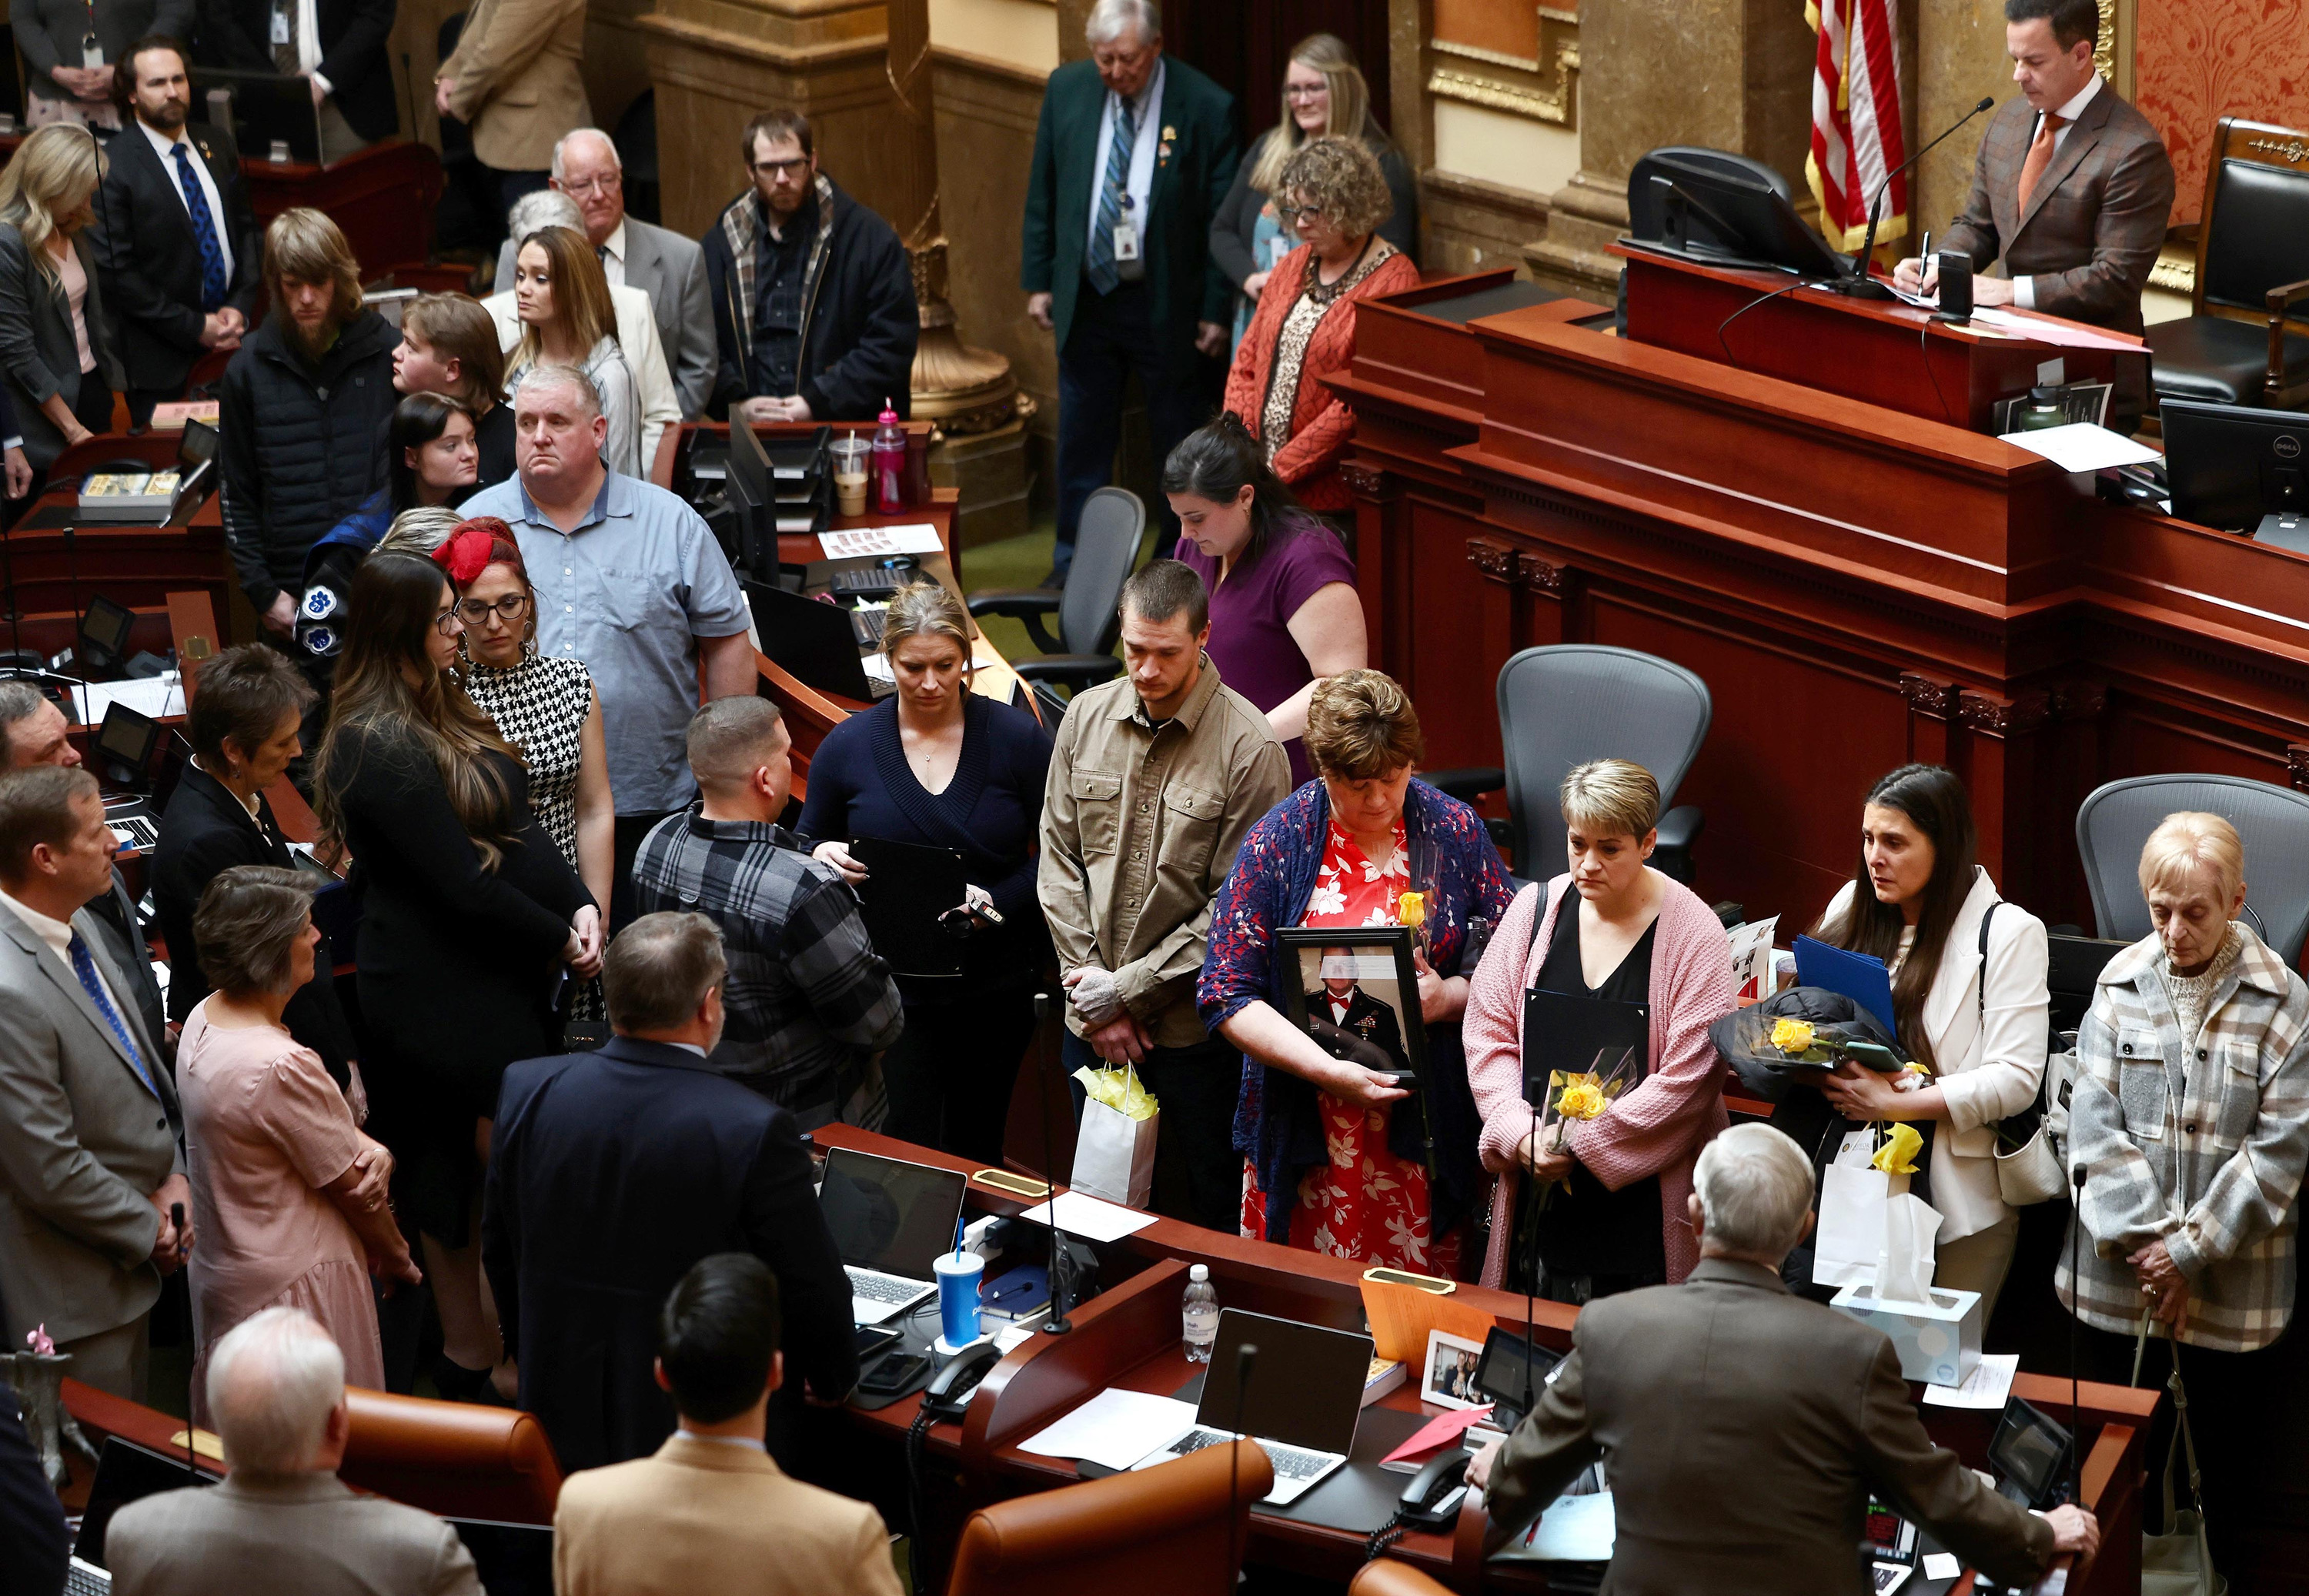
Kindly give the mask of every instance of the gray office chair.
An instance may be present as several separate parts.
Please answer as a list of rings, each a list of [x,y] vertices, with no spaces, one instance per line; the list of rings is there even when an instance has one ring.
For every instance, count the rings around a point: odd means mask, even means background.
[[[1688,885],[1692,878],[1691,847],[1705,824],[1698,807],[1668,807],[1704,741],[1712,719],[1712,700],[1704,681],[1680,665],[1630,650],[1587,643],[1526,649],[1509,659],[1500,670],[1496,691],[1506,766],[1438,771],[1426,776],[1430,782],[1466,801],[1505,787],[1509,811],[1507,835],[1518,871],[1544,881],[1563,868],[1565,832],[1557,796],[1562,779],[1574,766],[1600,757],[1622,757],[1645,766],[1659,783],[1663,810],[1653,866]]]
[[[1112,652],[1119,626],[1117,609],[1122,587],[1136,566],[1147,521],[1144,502],[1128,489],[1110,486],[1097,490],[1085,501],[1078,523],[1075,559],[1064,589],[983,590],[969,594],[966,606],[973,616],[1001,615],[1023,621],[1041,654],[1012,664],[1043,708],[1045,723],[1054,729],[1067,704],[1056,687],[1067,686],[1069,695],[1120,673],[1123,663]],[[1044,617],[1057,616],[1059,635],[1054,639],[1042,625]]]
[[[2154,927],[2137,881],[2140,850],[2151,832],[2166,815],[2185,810],[2218,813],[2236,828],[2244,849],[2248,893],[2244,917],[2287,966],[2296,964],[2309,930],[2309,796],[2257,781],[2220,774],[2165,774],[2128,779],[2102,785],[2083,800],[2076,820],[2078,849],[2089,887],[2097,936],[2129,942],[2147,936]]]

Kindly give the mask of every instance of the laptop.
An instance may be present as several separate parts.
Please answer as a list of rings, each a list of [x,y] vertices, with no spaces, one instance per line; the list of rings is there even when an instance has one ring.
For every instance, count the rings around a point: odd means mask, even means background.
[[[190,1486],[209,1486],[216,1478],[189,1467],[184,1455],[163,1453],[114,1436],[105,1438],[72,1554],[66,1592],[99,1592],[111,1588],[104,1544],[109,1520],[122,1507],[150,1496]]]
[[[551,1527],[451,1517],[445,1520],[474,1558],[479,1582],[486,1596],[554,1596],[553,1560],[554,1533]]]
[[[855,1324],[878,1324],[917,1306],[935,1293],[934,1259],[954,1247],[968,1180],[964,1173],[884,1158],[843,1147],[827,1151],[819,1193],[820,1206],[852,1285]]]
[[[1134,1471],[1150,1468],[1237,1438],[1237,1418],[1273,1464],[1275,1483],[1263,1500],[1278,1507],[1293,1502],[1344,1465],[1353,1446],[1374,1347],[1371,1337],[1225,1307],[1221,1316],[1193,1428],[1131,1465]],[[1247,1392],[1237,1393],[1238,1352],[1247,1342],[1258,1349]]]
[[[741,581],[764,653],[806,686],[861,702],[870,702],[895,692],[895,677],[868,670],[849,609],[750,578]]]

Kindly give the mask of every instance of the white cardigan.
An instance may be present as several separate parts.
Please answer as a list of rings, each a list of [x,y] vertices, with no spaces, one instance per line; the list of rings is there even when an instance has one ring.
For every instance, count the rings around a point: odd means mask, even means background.
[[[1936,1128],[1931,1171],[1932,1202],[1945,1218],[1936,1241],[1945,1244],[1988,1229],[2014,1212],[1999,1195],[1994,1160],[1997,1121],[2025,1110],[2036,1099],[2046,1063],[2049,993],[2047,935],[2042,920],[2014,904],[2002,902],[1991,924],[1987,954],[1985,1027],[1981,1023],[1979,923],[1999,897],[1988,873],[1982,867],[1950,929],[1922,1016],[1950,1117]],[[1848,906],[1855,885],[1846,883],[1821,918],[1832,925]]]

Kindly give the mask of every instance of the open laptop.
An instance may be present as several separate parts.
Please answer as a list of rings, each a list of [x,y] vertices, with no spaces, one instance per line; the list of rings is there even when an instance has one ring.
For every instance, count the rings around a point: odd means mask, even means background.
[[[750,608],[763,652],[806,686],[861,702],[870,702],[895,692],[895,678],[868,669],[849,609],[758,581],[746,578],[741,583]]]
[[[1133,1464],[1133,1471],[1146,1469],[1236,1438],[1238,1419],[1271,1461],[1276,1480],[1264,1502],[1288,1505],[1345,1463],[1353,1443],[1374,1347],[1372,1338],[1227,1307],[1222,1311],[1193,1428]],[[1247,1342],[1258,1349],[1247,1391],[1238,1393],[1238,1353]]]
[[[968,1181],[964,1173],[888,1159],[848,1149],[835,1147],[827,1152],[819,1194],[820,1206],[852,1287],[854,1321],[860,1324],[878,1324],[921,1303],[935,1291],[934,1259],[953,1247]]]
[[[553,1558],[554,1533],[551,1527],[451,1517],[445,1520],[472,1556],[484,1596],[554,1596]]]
[[[105,1438],[74,1547],[65,1596],[108,1591],[111,1583],[105,1548],[106,1532],[111,1518],[121,1507],[151,1496],[190,1486],[209,1486],[216,1478],[189,1467],[184,1455],[166,1454],[114,1436]]]

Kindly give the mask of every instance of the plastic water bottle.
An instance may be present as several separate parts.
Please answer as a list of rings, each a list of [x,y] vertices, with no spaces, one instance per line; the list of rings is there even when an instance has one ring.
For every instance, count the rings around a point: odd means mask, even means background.
[[[886,399],[886,407],[878,418],[878,427],[869,448],[876,511],[883,514],[897,513],[906,508],[907,436],[895,412]]]
[[[1189,1362],[1207,1363],[1211,1359],[1220,1312],[1215,1290],[1209,1282],[1207,1265],[1198,1264],[1190,1266],[1189,1281],[1184,1294],[1182,1309],[1184,1342]]]

